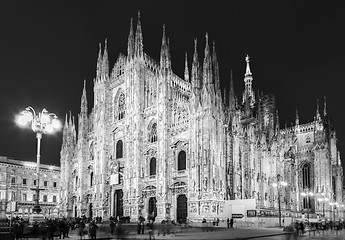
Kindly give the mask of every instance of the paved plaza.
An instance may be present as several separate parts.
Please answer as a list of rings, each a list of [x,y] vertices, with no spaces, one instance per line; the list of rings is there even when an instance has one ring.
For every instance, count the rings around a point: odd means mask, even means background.
[[[158,234],[159,230],[158,229],[159,225],[156,225],[154,232],[154,239],[158,240],[165,239],[181,239],[179,240],[188,239],[194,240],[211,239],[249,239],[272,240],[301,239],[305,240],[314,239],[344,239],[345,231],[315,231],[307,232],[302,236],[295,237],[289,233],[284,232],[282,228],[236,228],[230,229],[222,227],[212,227],[212,231],[196,227],[182,229],[182,232],[178,231],[173,234],[163,236]],[[127,234],[121,238],[124,239],[150,239],[147,231],[143,234],[138,234],[135,230],[136,225],[130,224],[123,226],[127,230]],[[122,239],[118,236],[110,234],[110,227],[106,224],[99,224],[99,230],[97,233],[97,239]],[[68,240],[75,240],[80,239],[77,229],[70,232]],[[89,235],[85,235],[82,239],[89,239]]]

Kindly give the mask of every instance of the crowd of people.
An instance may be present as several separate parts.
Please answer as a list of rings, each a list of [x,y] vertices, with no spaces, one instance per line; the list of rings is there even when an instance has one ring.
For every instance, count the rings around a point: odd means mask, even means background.
[[[91,239],[96,239],[96,235],[98,227],[96,223],[101,223],[102,219],[97,217],[95,220],[89,219],[84,216],[83,217],[69,218],[47,218],[41,222],[36,221],[30,224],[28,220],[24,220],[23,218],[15,217],[10,220],[11,224],[15,238],[16,239],[25,239],[29,237],[43,237],[49,240],[57,237],[61,239],[69,238],[69,231],[77,229],[81,240],[85,235],[89,235]]]

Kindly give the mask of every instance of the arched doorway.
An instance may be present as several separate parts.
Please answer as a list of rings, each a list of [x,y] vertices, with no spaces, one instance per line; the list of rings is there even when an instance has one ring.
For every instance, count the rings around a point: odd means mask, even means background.
[[[113,211],[113,215],[115,218],[124,216],[123,215],[123,192],[121,188],[120,190],[116,190],[114,194],[114,199],[113,204],[114,202]]]
[[[182,194],[177,197],[177,200],[176,219],[179,223],[179,221],[186,222],[187,214],[187,198],[185,194]]]
[[[77,206],[75,206],[74,209],[74,217],[77,217]]]
[[[90,203],[89,206],[89,219],[93,219],[92,205],[92,203]]]
[[[156,199],[155,197],[151,197],[149,200],[149,204],[148,208],[149,206],[148,213],[150,217],[151,215],[154,219],[157,215]]]

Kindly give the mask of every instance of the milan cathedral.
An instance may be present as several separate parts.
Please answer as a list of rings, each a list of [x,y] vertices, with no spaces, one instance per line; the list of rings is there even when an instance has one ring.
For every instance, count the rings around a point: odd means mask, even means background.
[[[307,210],[311,213],[322,213],[322,207],[317,200],[319,195],[339,203],[343,203],[343,171],[334,128],[324,99],[322,112],[317,101],[314,121],[301,124],[297,110],[294,125],[280,128],[274,96],[255,91],[252,86],[253,78],[248,55],[245,59],[244,90],[241,100],[235,96],[232,76],[229,77],[230,91],[221,91],[218,61],[214,41],[211,47],[206,33],[203,62],[199,62],[196,39],[191,68],[186,53],[184,78],[178,76],[172,71],[169,43],[164,26],[159,63],[144,53],[142,28],[139,14],[135,31],[131,22],[128,40],[127,55],[120,54],[113,67],[109,67],[107,44],[105,40],[104,48],[100,47],[94,84],[94,104],[90,112],[88,108],[85,81],[81,99],[81,108],[76,121],[73,116],[67,116],[63,131],[63,141],[61,149],[61,201],[60,213],[72,217],[85,215],[89,217],[101,216],[107,220],[110,216],[129,217],[135,222],[139,216],[153,216],[157,219],[194,220],[224,218],[225,201],[255,198],[257,212],[278,209],[279,203],[286,213],[301,213]],[[288,185],[280,190],[281,203],[277,201],[278,188],[273,185],[285,181]],[[301,196],[306,191],[313,192],[314,196]]]

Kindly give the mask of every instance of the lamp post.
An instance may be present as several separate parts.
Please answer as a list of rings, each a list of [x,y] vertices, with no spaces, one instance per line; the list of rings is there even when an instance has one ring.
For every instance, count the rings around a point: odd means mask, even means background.
[[[279,227],[281,227],[281,210],[280,195],[280,189],[283,187],[287,186],[287,183],[283,181],[280,181],[276,183],[273,183],[273,187],[277,187],[278,197],[278,206],[279,222]]]
[[[37,143],[37,162],[36,171],[37,177],[36,188],[31,189],[36,191],[36,195],[34,201],[36,202],[32,211],[38,214],[42,211],[39,202],[39,193],[41,189],[39,187],[39,182],[40,176],[39,178],[40,158],[40,150],[42,135],[52,133],[56,130],[60,128],[60,123],[55,113],[50,113],[45,109],[44,109],[36,115],[36,111],[32,107],[28,106],[25,110],[21,112],[17,119],[17,123],[21,126],[25,127],[26,126],[31,125],[31,129],[36,133]]]
[[[322,217],[325,218],[325,213],[324,208],[325,202],[329,201],[329,199],[325,197],[325,193],[322,193],[321,195],[322,197],[317,199],[319,200],[317,201],[322,202]]]
[[[306,197],[307,213],[307,219],[309,225],[309,215],[310,205],[310,201],[309,197],[314,195],[314,193],[310,192],[308,188],[304,191],[306,192],[302,192],[301,195],[304,197]]]

